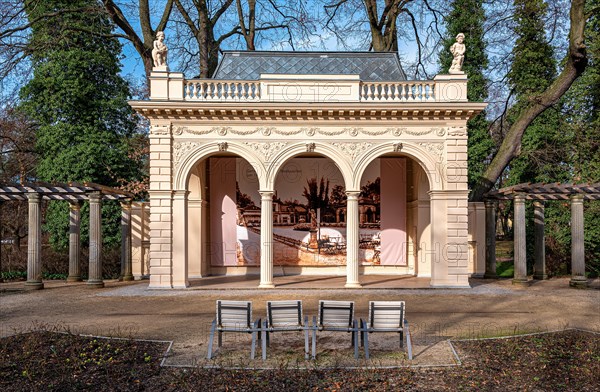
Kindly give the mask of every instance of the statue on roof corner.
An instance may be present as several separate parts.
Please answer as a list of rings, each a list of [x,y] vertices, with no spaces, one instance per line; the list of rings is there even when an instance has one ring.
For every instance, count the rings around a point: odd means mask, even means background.
[[[463,74],[462,67],[464,59],[466,48],[464,44],[464,39],[465,37],[463,33],[459,33],[456,37],[456,41],[450,48],[450,52],[452,53],[453,57],[452,63],[448,73],[452,74]]]
[[[165,38],[165,35],[163,31],[158,31],[156,35],[156,39],[153,44],[152,56],[153,60],[154,67],[167,67],[167,60],[168,48],[164,42]]]

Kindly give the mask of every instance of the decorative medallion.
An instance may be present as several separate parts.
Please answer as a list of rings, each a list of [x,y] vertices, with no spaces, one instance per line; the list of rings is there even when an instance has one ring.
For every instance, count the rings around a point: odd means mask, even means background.
[[[319,132],[320,134],[320,129],[318,128],[301,128],[300,130],[305,132],[307,136],[314,136],[316,132]]]
[[[363,128],[345,128],[344,131],[347,131],[349,135],[354,137],[358,135],[361,132],[363,132]]]
[[[442,137],[445,135],[446,131],[444,128],[432,128],[432,130],[437,136]]]
[[[273,155],[284,147],[288,143],[282,142],[272,142],[268,143],[252,142],[245,142],[245,144],[252,148],[256,152],[260,153],[264,157],[265,161],[269,161],[269,160]]]
[[[210,130],[213,132],[216,132],[219,136],[223,136],[227,135],[228,131],[230,131],[233,129],[230,127],[220,126],[222,127],[214,127]]]
[[[331,143],[335,146],[342,151],[342,152],[353,160],[354,160],[362,153],[371,147],[373,143],[364,142],[360,143]]]
[[[401,136],[403,132],[407,130],[407,128],[403,128],[397,127],[395,128],[387,128],[386,131],[390,133],[394,136],[396,137]]]

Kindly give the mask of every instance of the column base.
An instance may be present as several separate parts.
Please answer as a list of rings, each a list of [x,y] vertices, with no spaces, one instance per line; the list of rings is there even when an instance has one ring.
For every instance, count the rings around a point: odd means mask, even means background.
[[[483,277],[485,279],[498,279],[498,275],[494,273],[494,274],[489,273],[485,273]]]
[[[133,275],[125,275],[127,276],[123,276],[120,280],[125,281],[133,281],[134,279]]]
[[[265,289],[270,289],[275,288],[275,284],[273,283],[260,283],[258,287],[258,288]]]
[[[83,280],[81,276],[68,276],[67,278],[67,282],[81,282]]]
[[[529,282],[527,278],[514,278],[512,281],[513,286],[514,285],[523,286],[528,286],[529,284]]]
[[[481,279],[483,279],[485,275],[481,273],[474,273],[472,274],[471,274],[470,278]]]
[[[583,277],[574,277],[570,279],[569,285],[570,287],[579,288],[587,288],[588,284],[587,279]]]
[[[344,287],[347,288],[362,288],[362,285],[358,282],[347,282]]]
[[[546,274],[540,274],[538,275],[534,274],[533,277],[534,280],[546,280],[548,279],[548,275]]]
[[[87,283],[87,287],[92,288],[101,288],[105,287],[105,285],[103,281],[89,281],[88,279]]]
[[[24,285],[24,289],[27,290],[37,290],[45,288],[43,282],[37,281],[27,281]]]

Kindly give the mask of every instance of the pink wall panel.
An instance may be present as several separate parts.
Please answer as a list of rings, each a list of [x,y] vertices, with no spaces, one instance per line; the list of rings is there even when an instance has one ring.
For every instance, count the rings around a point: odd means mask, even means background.
[[[406,255],[407,251],[407,242],[406,219],[407,214],[406,197],[406,158],[382,158],[380,163],[381,177],[381,257],[381,265],[399,265],[403,266],[407,265]]]

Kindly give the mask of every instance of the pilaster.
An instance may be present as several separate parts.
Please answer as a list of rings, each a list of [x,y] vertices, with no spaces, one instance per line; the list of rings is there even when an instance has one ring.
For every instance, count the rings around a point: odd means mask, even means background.
[[[178,234],[173,235],[173,247],[172,251],[173,263],[173,275],[172,288],[185,288],[189,286],[188,275],[188,204],[188,190],[178,190],[173,192],[173,231]]]

